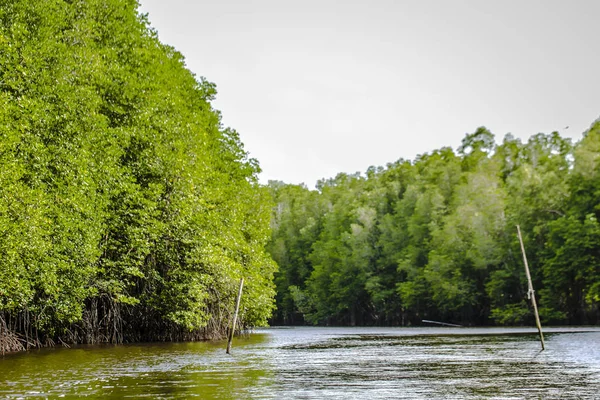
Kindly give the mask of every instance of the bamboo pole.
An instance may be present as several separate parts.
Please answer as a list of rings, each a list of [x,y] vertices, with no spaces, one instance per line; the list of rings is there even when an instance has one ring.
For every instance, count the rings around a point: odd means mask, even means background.
[[[540,321],[538,311],[537,304],[535,298],[535,293],[533,287],[531,278],[524,246],[519,225],[517,225],[517,230],[523,257],[527,279],[528,279],[528,298],[530,298],[534,309],[536,324],[539,333],[542,349],[543,351],[545,348],[544,339]]]
[[[237,297],[236,301],[235,310],[234,314],[231,329],[230,327],[228,342],[226,352],[228,354],[230,354],[230,351],[232,343],[234,333],[237,321],[237,319],[241,298],[243,287],[244,280],[245,279],[241,278]]]

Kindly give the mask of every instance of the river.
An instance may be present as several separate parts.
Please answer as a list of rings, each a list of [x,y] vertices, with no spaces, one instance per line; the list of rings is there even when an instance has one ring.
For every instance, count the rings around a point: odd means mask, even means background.
[[[325,398],[368,399],[404,398],[409,399],[521,399],[525,398],[600,399],[600,328],[545,328],[546,350],[541,351],[536,329],[463,328],[324,328],[300,327],[259,329],[245,338],[235,338],[231,355],[225,354],[225,342],[167,343],[46,349],[0,356],[0,398],[129,398],[276,399],[321,399]]]

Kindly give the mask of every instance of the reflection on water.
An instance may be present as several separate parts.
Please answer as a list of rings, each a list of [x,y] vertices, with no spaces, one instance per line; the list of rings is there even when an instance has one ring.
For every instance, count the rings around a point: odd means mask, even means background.
[[[0,397],[16,398],[27,397],[68,397],[123,398],[127,397],[233,399],[258,398],[373,398],[438,398],[461,399],[498,398],[507,399],[530,398],[600,398],[600,330],[546,329],[546,350],[541,353],[535,330],[511,329],[399,328],[275,328],[260,330],[249,337],[236,340],[231,355],[225,354],[225,342],[82,347],[70,349],[49,349],[0,357]]]

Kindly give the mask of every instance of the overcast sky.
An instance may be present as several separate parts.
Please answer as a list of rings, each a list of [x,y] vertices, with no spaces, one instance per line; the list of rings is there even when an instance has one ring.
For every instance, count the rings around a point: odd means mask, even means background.
[[[600,114],[600,46],[598,24],[600,1],[566,0],[489,0],[356,0],[352,1],[312,0],[224,0],[202,1],[180,0],[141,0],[141,11],[147,13],[162,42],[172,45],[185,56],[187,68],[217,85],[218,95],[213,107],[222,111],[224,124],[238,130],[247,151],[260,162],[262,183],[272,179],[313,186],[318,179],[333,177],[339,172],[364,172],[370,165],[383,165],[401,158],[413,160],[417,155],[445,146],[457,148],[465,134],[484,124],[500,141],[507,132],[525,140],[535,133],[557,131],[576,140]]]

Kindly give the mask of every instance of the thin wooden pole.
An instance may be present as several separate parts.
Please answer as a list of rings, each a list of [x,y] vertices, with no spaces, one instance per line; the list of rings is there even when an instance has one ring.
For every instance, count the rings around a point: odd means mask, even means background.
[[[543,351],[545,348],[544,339],[540,321],[538,311],[536,300],[531,278],[524,246],[519,225],[517,225],[517,230],[524,261],[525,269],[528,281],[528,298],[530,298],[533,306],[535,315],[536,323],[540,338],[542,349]]]
[[[462,325],[447,323],[435,321],[429,320],[422,320],[423,323],[426,323],[439,325],[453,327],[462,327]]]
[[[228,354],[230,354],[230,351],[232,343],[234,333],[237,321],[237,319],[241,298],[243,287],[244,280],[243,277],[240,280],[240,282],[239,289],[236,301],[235,310],[234,314],[231,328],[229,332],[229,336],[228,341],[226,352]]]

